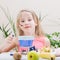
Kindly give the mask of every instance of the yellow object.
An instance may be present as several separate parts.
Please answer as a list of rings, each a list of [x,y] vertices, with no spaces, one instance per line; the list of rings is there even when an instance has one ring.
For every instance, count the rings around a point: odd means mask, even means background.
[[[57,57],[53,54],[51,54],[51,60],[55,60],[55,57]]]
[[[51,49],[49,48],[44,47],[40,50],[43,52],[50,52]]]
[[[57,57],[53,54],[48,53],[50,52],[44,52],[40,53],[40,58],[50,59],[51,60],[51,59],[55,60],[55,57]]]
[[[50,53],[48,53],[42,52],[41,54],[40,52],[40,57],[43,58],[48,58],[46,59],[50,58]]]
[[[35,51],[30,51],[30,53],[29,51],[27,55],[28,59],[29,60],[39,60],[39,56],[37,52]]]

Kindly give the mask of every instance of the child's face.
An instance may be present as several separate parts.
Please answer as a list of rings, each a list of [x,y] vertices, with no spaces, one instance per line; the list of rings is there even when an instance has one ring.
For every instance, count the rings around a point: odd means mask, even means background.
[[[31,32],[35,30],[35,26],[37,25],[34,20],[32,14],[29,12],[23,11],[25,12],[21,12],[20,19],[20,23],[19,21],[20,24],[19,25],[21,29],[23,32],[30,31],[31,31]]]

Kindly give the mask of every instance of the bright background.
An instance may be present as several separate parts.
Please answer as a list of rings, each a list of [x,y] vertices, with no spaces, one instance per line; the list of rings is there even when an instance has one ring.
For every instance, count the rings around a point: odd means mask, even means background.
[[[21,9],[25,9],[34,10],[39,17],[40,12],[41,13],[41,17],[46,16],[42,21],[41,24],[44,31],[44,32],[49,33],[56,32],[60,32],[60,0],[0,0],[0,5],[3,6],[7,11],[7,6],[9,10],[11,15],[15,21],[18,13]],[[7,20],[4,14],[0,8],[0,25],[8,23],[7,22]]]

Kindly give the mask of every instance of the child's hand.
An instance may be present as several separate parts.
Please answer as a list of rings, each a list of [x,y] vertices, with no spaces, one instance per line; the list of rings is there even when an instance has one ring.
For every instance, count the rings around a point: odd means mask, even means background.
[[[14,37],[10,35],[11,36],[9,36],[5,39],[3,43],[0,47],[0,52],[7,52],[14,48],[15,46],[16,48],[16,41],[15,43],[16,37]]]
[[[14,37],[10,35],[11,36],[9,36],[5,39],[7,43],[12,43],[14,41]]]

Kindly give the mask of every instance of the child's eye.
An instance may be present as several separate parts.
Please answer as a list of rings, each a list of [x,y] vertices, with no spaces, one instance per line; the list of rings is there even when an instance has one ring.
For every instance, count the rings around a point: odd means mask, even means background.
[[[21,22],[25,22],[23,19]]]
[[[31,19],[28,19],[28,21],[31,21]]]

